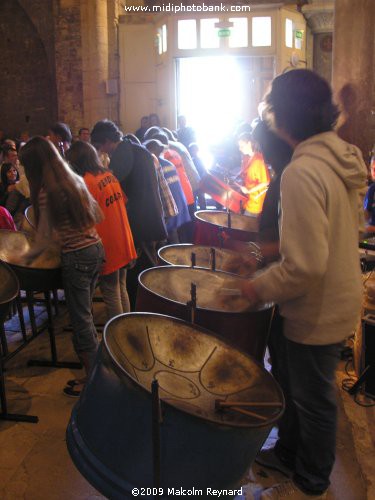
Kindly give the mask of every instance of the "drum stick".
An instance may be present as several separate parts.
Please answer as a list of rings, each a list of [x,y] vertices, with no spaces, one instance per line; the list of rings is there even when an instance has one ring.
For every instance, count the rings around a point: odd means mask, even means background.
[[[233,411],[237,411],[239,413],[249,416],[251,416],[260,420],[262,420],[266,421],[270,418],[268,416],[264,416],[250,411],[249,410],[245,410],[238,407],[233,406],[228,408]]]
[[[225,288],[221,288],[219,291],[220,294],[228,296],[241,296],[242,294],[241,290],[239,289]]]
[[[230,401],[224,401],[216,400],[215,404],[219,407],[222,407],[241,406],[268,407],[282,407],[283,405],[282,403],[278,402],[252,402]]]
[[[155,488],[159,488],[161,484],[161,431],[160,427],[161,421],[161,411],[159,395],[159,385],[157,379],[154,379],[151,384],[152,404],[152,431],[153,453],[153,484]]]
[[[268,187],[266,188],[253,197],[256,200],[260,197],[267,192],[268,188]]]

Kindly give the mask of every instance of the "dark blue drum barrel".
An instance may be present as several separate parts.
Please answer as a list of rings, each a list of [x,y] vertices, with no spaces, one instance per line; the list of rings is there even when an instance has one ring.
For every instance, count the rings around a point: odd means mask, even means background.
[[[210,332],[177,319],[155,314],[131,313],[116,317],[106,325],[103,342],[92,374],[78,403],[74,408],[67,431],[67,445],[75,465],[91,484],[110,499],[134,498],[131,492],[133,488],[152,488],[154,484],[153,470],[152,401],[150,388],[152,380],[158,379],[162,410],[161,439],[161,486],[165,498],[174,498],[168,488],[197,490],[196,498],[207,499],[206,488],[223,489],[235,489],[267,437],[272,427],[283,411],[283,396],[272,376],[258,363],[245,354],[232,348]],[[235,405],[237,401],[250,403],[250,407],[244,405],[245,414],[230,409],[215,410],[216,400]],[[220,498],[230,498],[234,496],[229,493]],[[152,498],[151,494],[142,498]]]

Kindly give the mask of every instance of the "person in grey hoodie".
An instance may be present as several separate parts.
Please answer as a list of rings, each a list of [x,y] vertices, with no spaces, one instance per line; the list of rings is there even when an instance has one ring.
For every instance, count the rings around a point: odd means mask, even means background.
[[[294,150],[291,161],[284,171],[281,182],[280,259],[243,285],[242,293],[253,303],[273,301],[279,305],[284,321],[284,348],[280,349],[278,362],[283,368],[278,380],[285,394],[286,410],[279,424],[279,438],[274,449],[260,451],[256,461],[264,466],[279,470],[292,479],[262,491],[262,500],[289,498],[288,500],[325,498],[335,457],[336,413],[334,375],[344,340],[351,335],[359,318],[362,292],[358,246],[360,220],[359,207],[359,192],[365,186],[367,172],[360,150],[339,138],[333,130],[338,114],[328,83],[311,70],[292,70],[274,79],[267,100],[269,116],[278,135],[291,145]]]

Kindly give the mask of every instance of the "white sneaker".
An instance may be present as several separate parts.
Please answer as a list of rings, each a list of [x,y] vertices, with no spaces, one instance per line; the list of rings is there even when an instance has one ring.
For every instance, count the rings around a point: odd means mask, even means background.
[[[308,495],[303,492],[297,487],[293,481],[290,480],[285,482],[277,484],[263,491],[260,497],[260,500],[277,500],[281,499],[294,500],[324,500],[326,497],[326,492],[322,494],[318,495]]]

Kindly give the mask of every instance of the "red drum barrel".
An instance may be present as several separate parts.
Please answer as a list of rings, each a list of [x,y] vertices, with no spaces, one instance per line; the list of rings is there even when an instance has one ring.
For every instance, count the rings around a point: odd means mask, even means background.
[[[201,210],[195,212],[194,231],[194,243],[202,245],[223,246],[222,235],[223,230],[229,238],[246,242],[251,241],[257,241],[258,237],[258,221],[256,216],[248,216],[230,213],[224,211],[210,210]]]
[[[84,477],[104,495],[112,500],[134,499],[133,487],[144,498],[149,500],[156,497],[156,492],[163,498],[176,498],[182,490],[195,490],[190,496],[202,500],[209,498],[208,488],[221,490],[221,499],[232,499],[236,494],[235,490],[267,437],[273,425],[282,414],[284,402],[281,390],[268,372],[249,356],[235,349],[207,330],[174,318],[157,314],[141,313],[130,313],[115,317],[105,327],[103,341],[90,377],[78,403],[74,408],[67,430],[67,446],[73,461]],[[162,420],[156,431],[151,425],[155,400],[152,396],[150,388],[154,380],[158,381]],[[155,481],[155,463],[160,471]],[[160,450],[155,462],[155,448]]]
[[[253,356],[259,361],[263,362],[273,310],[273,304],[266,304],[255,309],[250,309],[248,301],[245,297],[240,296],[238,292],[244,279],[224,272],[177,266],[166,266],[153,268],[143,271],[139,276],[139,282],[136,305],[136,310],[165,314],[187,320],[191,320],[192,314],[192,308],[188,303],[192,300],[191,293],[192,284],[196,285],[196,306],[193,311],[194,322],[222,336],[227,342]]]

